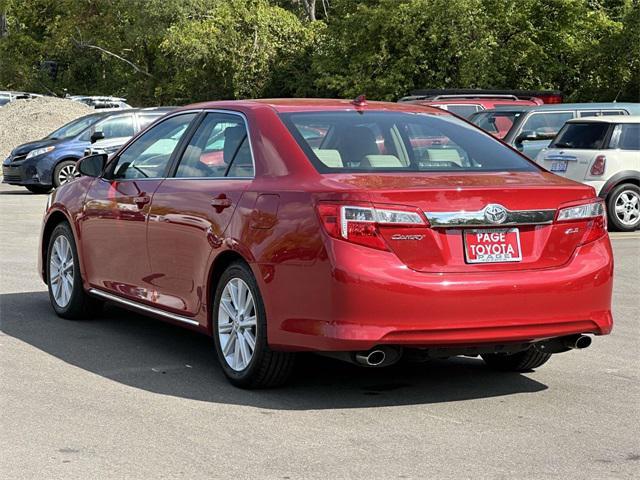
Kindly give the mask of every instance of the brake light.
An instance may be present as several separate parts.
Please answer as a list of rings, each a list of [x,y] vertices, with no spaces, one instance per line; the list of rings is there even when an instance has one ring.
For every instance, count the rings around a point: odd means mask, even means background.
[[[389,226],[427,226],[426,222],[421,215],[414,211],[391,208],[377,208],[361,205],[346,205],[321,202],[316,207],[322,224],[325,230],[331,237],[381,250],[389,250],[379,231],[380,227]]]
[[[606,161],[606,157],[603,155],[598,155],[595,160],[591,167],[590,172],[591,176],[600,176],[605,173]]]
[[[598,239],[605,235],[607,231],[607,223],[605,207],[602,201],[592,202],[592,203],[563,208],[558,212],[557,219],[558,222],[584,221],[587,222],[586,229],[580,244],[582,245]]]

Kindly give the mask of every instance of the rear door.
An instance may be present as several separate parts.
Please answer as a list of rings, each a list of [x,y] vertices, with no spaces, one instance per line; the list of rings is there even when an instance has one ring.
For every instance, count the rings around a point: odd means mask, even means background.
[[[151,267],[150,278],[156,292],[154,300],[160,307],[188,316],[194,316],[204,307],[208,292],[204,291],[210,256],[222,247],[225,239],[225,232],[240,201],[243,193],[253,180],[254,168],[247,128],[244,117],[235,112],[207,112],[181,154],[170,176],[159,186],[154,195],[149,217],[148,244]]]

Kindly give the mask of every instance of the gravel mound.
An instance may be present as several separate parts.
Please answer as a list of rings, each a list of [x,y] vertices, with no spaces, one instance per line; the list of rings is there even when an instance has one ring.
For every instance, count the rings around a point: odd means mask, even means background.
[[[59,127],[78,117],[95,112],[93,108],[78,102],[54,97],[40,97],[32,99],[17,100],[0,107],[0,162],[6,158],[12,149],[21,144],[43,138]]]

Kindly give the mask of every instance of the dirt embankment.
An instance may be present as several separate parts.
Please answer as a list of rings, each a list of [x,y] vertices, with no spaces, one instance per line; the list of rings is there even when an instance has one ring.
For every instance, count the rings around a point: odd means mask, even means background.
[[[0,162],[8,156],[12,149],[21,144],[43,138],[61,126],[76,118],[95,112],[93,108],[78,102],[52,97],[41,97],[27,100],[17,100],[0,107]]]

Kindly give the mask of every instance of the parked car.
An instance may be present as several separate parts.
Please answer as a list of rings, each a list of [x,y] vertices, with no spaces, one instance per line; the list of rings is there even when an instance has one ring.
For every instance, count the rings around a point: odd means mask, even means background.
[[[534,106],[546,103],[563,103],[563,92],[555,91],[505,90],[465,89],[429,89],[412,91],[410,96],[401,98],[398,102],[403,102],[438,107],[454,113],[467,119],[474,113],[502,106]]]
[[[102,112],[83,116],[66,124],[43,139],[17,146],[3,163],[3,183],[24,186],[33,193],[45,193],[75,178],[77,174],[75,167],[76,161],[83,156],[85,149],[93,143],[107,139],[116,139],[122,145],[132,136],[169,111],[169,108],[153,108],[149,109],[129,109],[125,111]]]
[[[121,147],[132,138],[128,136],[126,137],[116,137],[99,139],[87,146],[83,152],[83,156],[98,154],[104,154],[111,155],[121,148]],[[161,114],[166,114],[177,107],[152,107],[152,108],[141,109],[140,120],[139,119],[141,131],[162,116],[161,115],[157,115],[153,112],[158,112]]]
[[[367,102],[361,98],[354,101],[300,99],[201,103],[172,112],[133,139],[107,161],[107,155],[86,156],[77,163],[83,176],[51,194],[41,234],[40,272],[48,287],[52,307],[60,317],[84,319],[105,300],[214,336],[214,347],[224,372],[233,384],[247,388],[280,385],[291,372],[296,351],[313,351],[369,367],[394,365],[406,351],[428,358],[479,354],[491,367],[524,372],[544,364],[552,354],[589,346],[590,334],[605,335],[612,329],[611,302],[613,263],[602,199],[596,197],[592,188],[552,174],[473,125],[445,111],[411,104]],[[208,161],[216,153],[223,162]]]
[[[42,95],[33,93],[26,92],[10,91],[0,91],[0,106],[4,105],[15,100],[22,99],[27,99],[39,97],[42,97]]]
[[[533,107],[501,107],[474,114],[468,119],[473,123],[521,151],[530,158],[535,159],[541,149],[549,145],[550,141],[555,137],[566,121],[575,118],[595,116],[622,115],[640,115],[640,103],[612,103],[566,103],[558,105],[545,105]]]
[[[106,96],[84,96],[74,95],[67,97],[68,99],[79,102],[97,109],[104,110],[111,110],[126,109],[133,108],[127,103],[125,98]]]
[[[632,231],[640,227],[640,116],[602,116],[573,119],[567,122],[549,146],[539,153],[536,160],[543,167],[561,176],[582,182],[593,187],[606,202],[609,222],[616,230]]]

